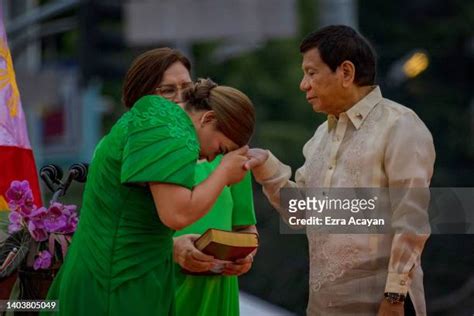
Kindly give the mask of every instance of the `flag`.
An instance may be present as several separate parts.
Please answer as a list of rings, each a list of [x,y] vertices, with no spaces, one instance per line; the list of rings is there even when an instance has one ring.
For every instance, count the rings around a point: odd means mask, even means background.
[[[0,211],[5,210],[9,207],[6,202],[5,193],[13,180],[28,180],[34,196],[35,204],[41,206],[41,196],[34,158],[27,132],[25,116],[22,107],[11,56],[7,41],[2,12],[0,12]]]

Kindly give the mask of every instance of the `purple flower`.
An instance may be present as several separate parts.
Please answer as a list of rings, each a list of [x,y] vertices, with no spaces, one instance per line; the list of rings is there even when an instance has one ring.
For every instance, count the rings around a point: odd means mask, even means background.
[[[9,219],[10,223],[8,227],[8,230],[10,234],[20,231],[22,228],[22,216],[18,212],[12,211],[9,215]]]
[[[28,229],[33,239],[39,242],[44,241],[48,239],[48,234],[44,226],[44,224],[43,220],[39,219],[31,219],[28,223]]]
[[[75,212],[68,218],[68,222],[66,226],[63,231],[64,234],[67,234],[75,232],[77,228],[78,221],[78,217],[76,212]]]
[[[50,268],[53,260],[54,245],[57,240],[60,243],[63,257],[65,257],[70,239],[70,235],[76,230],[78,222],[78,217],[75,205],[66,205],[56,202],[51,204],[48,208],[42,207],[37,208],[34,204],[33,194],[28,182],[29,181],[13,181],[10,186],[5,195],[10,209],[8,230],[10,234],[27,229],[34,240],[38,242],[44,242],[50,239],[49,243],[50,251],[45,250],[38,253],[34,263],[34,270]]]
[[[60,203],[53,203],[48,210],[48,213],[44,219],[44,223],[45,227],[48,232],[66,234],[74,232],[76,230],[78,219],[77,220],[76,206],[70,205],[64,205]]]
[[[33,267],[35,270],[42,269],[46,269],[50,267],[51,263],[52,255],[46,250],[38,252],[38,256],[35,260]]]
[[[67,220],[67,224],[64,228],[62,232],[65,234],[73,233],[76,230],[78,222],[78,216],[76,210],[76,206],[74,205],[66,205],[64,211],[68,216]]]
[[[44,207],[39,207],[41,208],[35,208],[30,212],[29,217],[31,219],[35,219],[37,220],[42,218],[48,213],[48,209]]]
[[[31,191],[27,180],[23,180],[25,181],[12,181],[10,187],[7,191],[5,195],[9,201],[21,201],[23,198],[26,192]]]
[[[18,212],[25,217],[29,217],[32,210],[35,208],[33,194],[30,188],[28,181],[24,180],[25,181],[12,181],[10,187],[7,191],[5,195],[7,199],[10,210]]]
[[[44,226],[46,230],[50,233],[53,233],[58,232],[64,229],[67,224],[67,219],[65,215],[62,215],[58,216],[49,216],[44,219]]]

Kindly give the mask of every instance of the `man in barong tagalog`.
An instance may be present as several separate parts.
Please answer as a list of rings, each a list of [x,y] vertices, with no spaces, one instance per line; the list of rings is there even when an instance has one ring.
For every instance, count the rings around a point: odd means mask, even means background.
[[[431,134],[419,117],[411,109],[383,97],[379,86],[375,85],[376,62],[375,53],[366,39],[349,26],[328,26],[308,35],[301,43],[303,77],[300,87],[314,111],[326,114],[328,120],[319,126],[314,135],[303,147],[305,164],[296,171],[295,182],[290,181],[291,169],[282,163],[268,151],[256,148],[249,151],[250,160],[245,164],[248,169],[252,168],[256,180],[263,185],[264,194],[283,217],[285,212],[280,206],[280,189],[285,188],[380,188],[396,189],[428,188],[433,172],[435,152]],[[307,310],[308,315],[405,315],[404,300],[409,295],[417,315],[426,315],[426,311],[420,257],[426,241],[429,235],[413,228],[407,219],[406,214],[427,218],[426,200],[407,194],[391,215],[401,221],[394,224],[407,228],[394,234],[323,234],[308,230],[310,262],[310,275],[309,300]]]

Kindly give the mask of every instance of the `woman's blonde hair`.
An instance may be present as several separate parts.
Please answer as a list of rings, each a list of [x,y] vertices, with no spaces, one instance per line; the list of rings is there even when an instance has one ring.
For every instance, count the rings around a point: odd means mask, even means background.
[[[247,145],[254,131],[255,119],[255,109],[250,99],[242,92],[234,88],[226,86],[220,86],[209,79],[198,79],[193,87],[184,92],[183,96],[186,103],[185,109],[189,111],[212,110],[215,114],[217,122],[216,128],[239,146]]]

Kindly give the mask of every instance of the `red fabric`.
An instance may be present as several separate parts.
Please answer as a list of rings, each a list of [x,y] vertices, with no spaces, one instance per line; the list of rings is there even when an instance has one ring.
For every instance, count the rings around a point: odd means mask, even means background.
[[[34,196],[35,206],[42,206],[42,202],[38,179],[38,175],[35,164],[33,153],[31,149],[26,149],[10,146],[0,146],[0,194],[5,198],[5,193],[13,180],[28,180]]]

